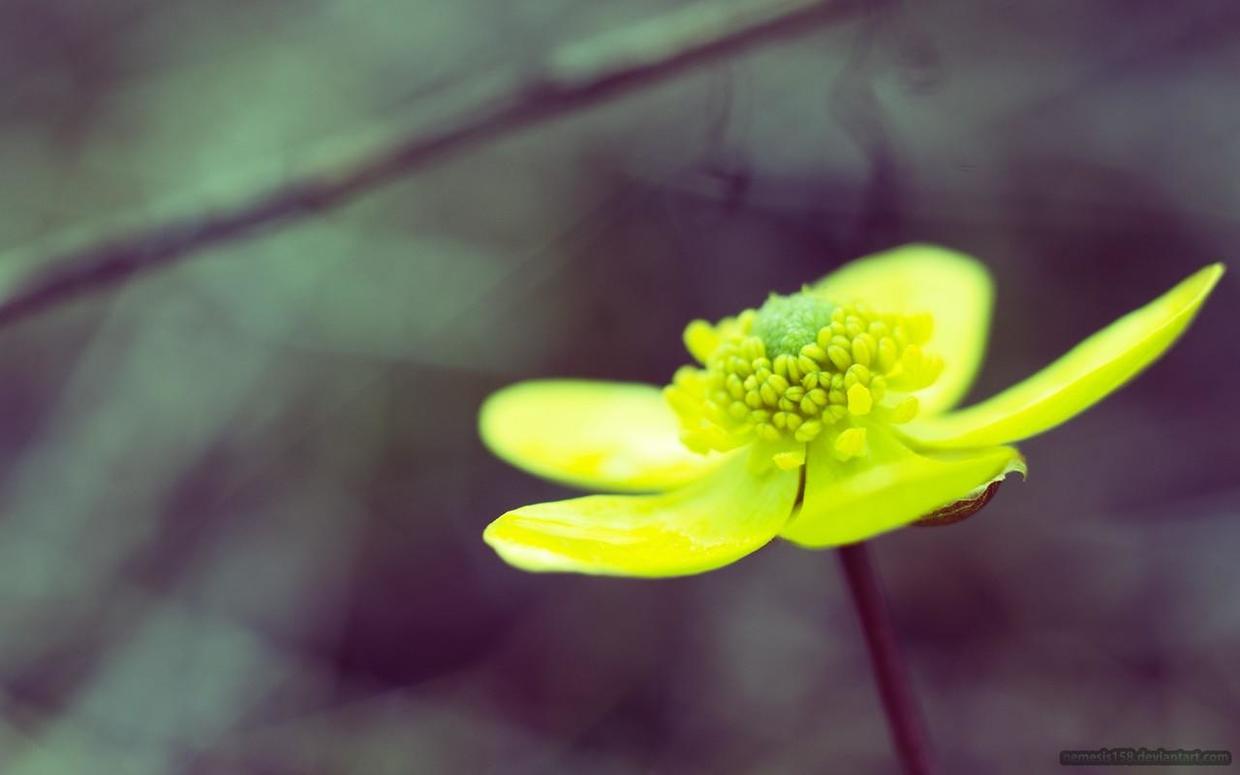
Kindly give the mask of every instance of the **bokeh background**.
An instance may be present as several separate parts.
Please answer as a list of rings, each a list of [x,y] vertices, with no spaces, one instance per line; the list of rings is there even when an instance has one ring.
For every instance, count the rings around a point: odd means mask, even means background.
[[[476,439],[475,412],[486,393],[522,377],[573,376],[663,382],[685,358],[678,336],[687,319],[722,316],[813,279],[854,256],[908,241],[935,241],[982,257],[1000,287],[989,358],[972,398],[1005,387],[1208,261],[1234,262],[1240,250],[1240,6],[1232,2],[877,3],[822,30],[730,59],[647,91],[456,156],[350,204],[0,330],[0,769],[5,773],[891,773],[890,745],[834,557],[778,545],[705,577],[656,582],[525,575],[504,566],[479,540],[484,525],[508,507],[569,494],[493,460]],[[1026,443],[1030,480],[1009,482],[982,514],[954,528],[898,531],[872,545],[940,755],[948,772],[1056,772],[1059,749],[1118,746],[1234,748],[1240,745],[1240,445],[1236,264],[1181,344],[1137,382],[1066,427]],[[214,208],[265,174],[277,181],[317,148],[414,115],[430,119],[461,85],[492,68],[674,8],[680,0],[366,1],[291,0],[0,0],[0,251],[123,217],[142,223],[169,208]]]

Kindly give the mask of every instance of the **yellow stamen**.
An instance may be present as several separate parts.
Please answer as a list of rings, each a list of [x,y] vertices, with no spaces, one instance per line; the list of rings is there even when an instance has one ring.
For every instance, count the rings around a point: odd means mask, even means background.
[[[780,452],[772,455],[772,459],[778,467],[784,470],[791,470],[799,467],[805,463],[805,449],[802,447],[797,449],[788,451]]]
[[[833,445],[834,455],[842,462],[864,454],[866,445],[866,432],[864,428],[853,427],[840,432]]]
[[[854,384],[848,391],[848,409],[851,414],[860,416],[869,414],[873,406],[873,400],[869,389],[860,384]]]
[[[817,437],[822,430],[823,427],[821,422],[817,420],[810,420],[805,422],[795,431],[794,436],[796,441],[806,443]]]
[[[911,421],[916,415],[919,407],[918,400],[915,396],[907,396],[892,408],[889,417],[889,421],[896,424],[902,424]]]
[[[772,297],[759,311],[747,310],[712,327],[702,321],[692,321],[683,334],[687,348],[705,367],[680,369],[664,394],[681,420],[685,443],[700,451],[731,449],[758,439],[785,444],[803,444],[817,439],[829,426],[837,426],[831,442],[837,456],[854,457],[865,454],[865,428],[849,426],[865,417],[864,424],[909,422],[917,413],[918,401],[909,393],[931,384],[942,370],[941,358],[922,349],[934,324],[929,316],[882,314],[860,304],[834,305],[806,292],[789,297]],[[795,457],[782,452],[782,462],[792,465]]]
[[[686,328],[683,335],[683,340],[687,350],[700,362],[705,364],[711,355],[717,349],[720,339],[719,335],[714,326],[703,320],[694,320]]]

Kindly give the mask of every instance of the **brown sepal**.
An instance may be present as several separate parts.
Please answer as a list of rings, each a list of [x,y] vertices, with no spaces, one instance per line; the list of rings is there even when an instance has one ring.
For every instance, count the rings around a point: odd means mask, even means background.
[[[912,523],[914,526],[934,527],[947,525],[962,521],[978,512],[991,500],[1001,484],[1002,480],[997,480],[992,482],[979,494],[975,497],[958,501],[936,510]]]

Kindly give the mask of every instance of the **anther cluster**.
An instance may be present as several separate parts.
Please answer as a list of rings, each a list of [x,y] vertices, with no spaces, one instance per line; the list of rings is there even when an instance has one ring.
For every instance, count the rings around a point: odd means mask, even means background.
[[[842,459],[864,454],[866,425],[873,422],[904,423],[915,417],[919,405],[911,393],[933,383],[942,368],[941,359],[922,350],[933,329],[929,314],[902,315],[881,313],[862,303],[835,305],[804,293],[788,297],[773,296],[761,310],[748,310],[715,326],[697,320],[685,330],[686,345],[704,364],[704,368],[683,367],[665,393],[682,421],[682,438],[689,447],[701,451],[730,449],[753,440],[811,442],[826,432],[833,433],[836,455]]]

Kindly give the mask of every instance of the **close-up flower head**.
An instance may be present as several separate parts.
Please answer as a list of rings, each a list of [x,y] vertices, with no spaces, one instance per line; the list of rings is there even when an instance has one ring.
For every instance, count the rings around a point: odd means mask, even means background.
[[[673,576],[703,572],[734,562],[778,537],[810,549],[851,544],[909,524],[954,522],[985,505],[1008,474],[1026,472],[1026,461],[1013,444],[1062,424],[1128,382],[1167,350],[1186,329],[1224,270],[1219,263],[1205,267],[1154,300],[1095,333],[1044,369],[996,395],[957,411],[983,360],[995,291],[982,262],[939,246],[911,245],[855,261],[790,295],[772,294],[759,305],[713,324],[697,319],[684,328],[684,345],[697,364],[681,367],[662,391],[647,385],[566,380],[520,382],[491,396],[481,410],[480,435],[498,456],[534,474],[587,489],[651,494],[594,495],[515,508],[488,525],[483,538],[509,563],[524,570],[636,576]]]

